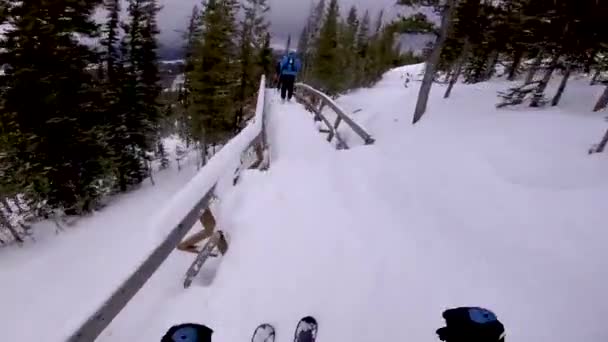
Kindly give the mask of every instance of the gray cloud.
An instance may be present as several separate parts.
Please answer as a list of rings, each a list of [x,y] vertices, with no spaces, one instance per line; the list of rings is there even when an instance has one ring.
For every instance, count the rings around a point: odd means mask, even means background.
[[[271,12],[268,17],[271,22],[271,31],[273,38],[273,45],[284,45],[288,37],[291,33],[294,45],[305,22],[311,7],[311,0],[268,0],[271,7]],[[194,5],[200,5],[201,0],[160,0],[163,9],[159,16],[159,24],[161,31],[161,41],[164,46],[169,47],[174,47],[181,46],[181,33],[178,31],[183,31],[187,25],[188,18]],[[396,0],[340,0],[340,5],[343,12],[347,11],[350,6],[355,5],[362,11],[369,9],[372,13],[377,13],[380,9],[384,9],[388,16],[391,17],[402,11],[399,6],[395,6]]]

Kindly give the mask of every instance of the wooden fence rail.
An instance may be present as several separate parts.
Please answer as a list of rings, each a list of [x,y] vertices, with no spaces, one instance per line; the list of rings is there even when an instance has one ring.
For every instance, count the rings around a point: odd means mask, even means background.
[[[176,195],[178,199],[170,204],[165,213],[183,213],[184,202],[191,203],[188,210],[165,238],[140,265],[100,307],[96,312],[92,315],[69,337],[68,341],[73,342],[94,341],[130,301],[162,264],[208,208],[211,200],[215,195],[216,188],[222,176],[229,175],[237,177],[241,170],[251,167],[266,168],[269,164],[265,131],[265,77],[261,78],[255,118],[247,127],[212,158],[207,166],[202,169],[189,185],[196,185],[196,189],[186,189]],[[235,158],[227,154],[234,153],[236,149],[240,155],[240,164],[235,172],[230,162]],[[255,154],[257,161],[250,158],[241,158],[245,154]],[[162,222],[172,222],[172,217],[158,219]],[[250,160],[249,165],[243,165],[244,160]],[[204,181],[210,177],[215,177],[210,181]]]
[[[318,90],[304,83],[297,83],[295,88],[299,91],[295,94],[296,99],[315,114],[315,120],[322,121],[327,128],[320,131],[328,133],[328,141],[332,141],[335,136],[337,142],[336,147],[339,149],[348,149],[347,144],[338,132],[339,125],[343,122],[347,125],[368,145],[374,143],[375,139],[369,134],[359,125],[348,116],[343,109],[338,106],[329,96]],[[333,124],[324,116],[322,112],[324,107],[329,107],[336,113],[336,119]]]

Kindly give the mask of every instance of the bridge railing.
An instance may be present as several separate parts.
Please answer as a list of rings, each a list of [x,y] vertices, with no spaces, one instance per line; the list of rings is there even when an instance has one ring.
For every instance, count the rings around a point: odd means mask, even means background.
[[[255,117],[244,130],[232,139],[216,154],[209,161],[200,171],[180,192],[176,194],[154,221],[155,225],[154,230],[162,234],[158,245],[139,266],[92,315],[87,318],[67,340],[72,342],[94,341],[129,302],[150,278],[202,216],[209,206],[211,200],[222,187],[234,185],[236,179],[242,170],[253,167],[263,169],[269,166],[265,128],[266,97],[265,78],[261,78]],[[174,228],[167,232],[167,227]]]
[[[339,126],[343,122],[351,128],[363,141],[367,145],[375,143],[375,139],[347,115],[344,110],[337,105],[329,96],[307,84],[301,83],[297,83],[295,87],[297,91],[295,94],[296,99],[315,115],[315,120],[323,122],[327,128],[320,131],[328,134],[328,141],[331,142],[335,136],[337,141],[336,145],[338,149],[348,149],[348,146],[338,131]],[[336,119],[332,124],[323,113],[324,107],[328,107],[334,111],[336,115]]]

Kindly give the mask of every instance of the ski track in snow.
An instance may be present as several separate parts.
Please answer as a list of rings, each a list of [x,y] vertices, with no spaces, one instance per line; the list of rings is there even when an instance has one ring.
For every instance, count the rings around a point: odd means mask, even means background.
[[[156,341],[174,323],[201,322],[215,330],[214,342],[248,341],[257,325],[266,321],[277,327],[277,341],[292,341],[296,322],[307,314],[319,320],[318,341],[437,341],[434,331],[442,325],[441,311],[460,304],[492,308],[505,325],[509,341],[539,342],[608,341],[603,319],[608,313],[608,260],[606,223],[608,180],[608,160],[605,155],[587,156],[586,149],[600,138],[606,127],[601,114],[589,113],[588,105],[601,89],[585,85],[586,80],[571,81],[559,107],[535,111],[524,109],[495,110],[496,92],[510,86],[501,80],[475,85],[457,84],[450,99],[442,100],[443,87],[434,85],[427,115],[413,128],[408,121],[418,92],[417,81],[403,88],[402,73],[418,74],[419,65],[391,70],[375,88],[357,90],[336,100],[349,113],[362,109],[351,117],[376,137],[376,144],[367,146],[345,126],[339,128],[352,150],[336,151],[317,130],[311,114],[295,103],[282,104],[273,90],[267,124],[272,163],[268,172],[244,171],[237,186],[225,190],[214,207],[219,227],[229,233],[231,243],[227,255],[206,265],[188,290],[182,288],[183,275],[195,256],[176,250],[97,341]],[[123,245],[100,241],[115,254]],[[49,287],[41,278],[33,280],[43,293]],[[36,302],[27,302],[24,310],[35,311]],[[15,334],[22,341],[34,340],[31,335]],[[18,283],[24,284],[31,275],[24,273]],[[551,94],[558,82],[553,82],[546,93]],[[92,269],[82,277],[97,275]],[[151,232],[157,242],[159,232]]]

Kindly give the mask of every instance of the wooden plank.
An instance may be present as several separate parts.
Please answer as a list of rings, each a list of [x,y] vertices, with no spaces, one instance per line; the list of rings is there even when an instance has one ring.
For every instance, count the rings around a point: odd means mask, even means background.
[[[87,342],[94,341],[119,313],[135,295],[175,248],[175,247],[199,219],[202,211],[207,208],[215,188],[214,186],[196,205],[172,231],[163,242],[149,256],[137,269],[113,294],[68,340],[71,342]]]
[[[297,83],[296,86],[310,93],[314,94],[321,99],[323,103],[331,108],[337,115],[341,117],[344,122],[349,125],[351,129],[364,140],[365,144],[372,144],[376,141],[366,131],[349,117],[345,113],[329,96],[314,88],[306,84],[302,83]]]
[[[317,116],[322,120],[327,127],[330,132],[327,139],[330,143],[335,136],[338,140],[338,145],[342,147],[338,149],[346,149],[348,148],[346,144],[333,128],[329,120],[316,109],[312,104],[312,103],[302,96],[296,94],[296,100],[302,103]]]
[[[221,231],[215,231],[209,239],[205,244],[199,254],[198,253],[196,258],[187,271],[185,277],[183,285],[185,289],[190,287],[194,278],[198,275],[201,269],[209,257],[211,257],[214,253],[215,248],[218,248],[221,254],[224,255],[228,247],[224,235]]]
[[[216,227],[216,221],[210,209],[206,208],[203,213],[199,220],[203,228],[201,231],[194,234],[188,237],[177,245],[178,250],[184,251],[196,254],[200,253],[197,244],[213,235]]]
[[[321,115],[319,111],[313,104],[313,103],[304,97],[296,93],[295,92],[294,96],[298,102],[303,103],[307,110],[308,110],[312,112],[315,116],[315,121],[321,121],[320,117]]]
[[[336,118],[335,122],[334,123],[334,129],[337,130],[339,126],[342,121],[342,118],[338,115]]]

